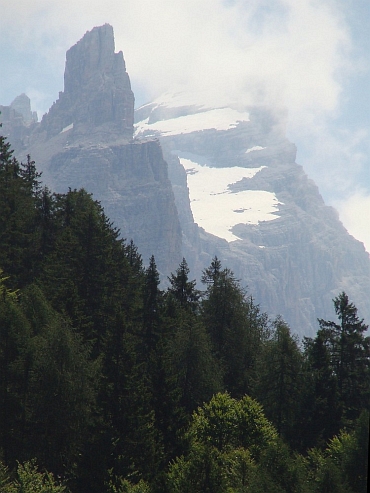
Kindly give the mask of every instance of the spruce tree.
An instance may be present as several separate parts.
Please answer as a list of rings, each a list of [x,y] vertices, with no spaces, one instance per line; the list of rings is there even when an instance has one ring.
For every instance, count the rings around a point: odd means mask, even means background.
[[[235,397],[240,397],[251,390],[255,372],[256,362],[263,341],[267,332],[267,318],[265,314],[260,313],[259,306],[255,305],[251,297],[247,297],[246,293],[230,269],[222,267],[221,263],[215,256],[209,268],[203,270],[202,282],[208,286],[201,303],[201,317],[210,337],[214,356],[218,361],[223,374],[225,388]]]
[[[10,275],[13,286],[21,287],[31,282],[35,277],[35,266],[38,254],[38,233],[36,217],[37,213],[37,202],[36,198],[38,187],[37,179],[39,175],[34,168],[34,164],[29,157],[25,167],[15,159],[9,144],[4,137],[0,135],[0,264],[6,273]],[[24,172],[29,167],[29,173]]]
[[[315,339],[305,338],[304,343],[304,364],[303,368],[304,376],[304,382],[302,406],[300,416],[300,427],[297,433],[301,441],[301,448],[302,452],[311,447],[317,446],[322,447],[326,445],[327,441],[339,432],[341,413],[341,408],[338,396],[338,384],[336,376],[332,370],[330,353],[326,343],[326,338],[323,331],[319,330]]]
[[[357,315],[357,309],[354,304],[350,302],[346,293],[342,292],[333,300],[335,312],[339,319],[339,323],[319,319],[320,330],[317,336],[323,338],[330,355],[331,368],[337,379],[339,401],[343,409],[342,419],[344,424],[348,420],[353,420],[358,417],[362,409],[370,409],[370,337],[365,335],[368,327]]]
[[[196,284],[196,280],[189,281],[189,274],[190,270],[184,257],[174,275],[173,272],[168,279],[170,283],[170,287],[168,288],[168,292],[179,305],[183,308],[192,310],[196,310],[197,305],[200,295],[199,291],[195,288]]]
[[[163,298],[162,293],[159,288],[160,283],[158,270],[157,269],[154,256],[151,256],[148,268],[145,271],[143,290],[143,313],[144,335],[145,341],[144,348],[150,353],[155,347],[158,340],[160,328],[159,327],[161,319],[162,299]]]
[[[289,326],[279,317],[274,323],[275,329],[270,340],[266,342],[259,361],[258,378],[256,382],[255,393],[257,399],[264,407],[267,416],[275,425],[279,435],[292,442],[295,438],[295,431],[296,420],[299,414],[302,388],[302,369],[303,359],[296,338],[291,335]]]

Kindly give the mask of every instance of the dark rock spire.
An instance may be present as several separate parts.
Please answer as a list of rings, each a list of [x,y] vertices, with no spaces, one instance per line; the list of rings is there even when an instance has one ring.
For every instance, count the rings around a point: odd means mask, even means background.
[[[116,131],[122,132],[125,137],[131,138],[133,133],[134,109],[134,97],[122,52],[115,53],[114,36],[112,25],[106,24],[85,33],[84,37],[67,51],[64,79],[64,92],[60,93],[57,101],[43,119],[43,126],[47,127],[49,135],[54,135],[62,131],[65,126],[82,124],[91,128],[103,125],[114,125]]]

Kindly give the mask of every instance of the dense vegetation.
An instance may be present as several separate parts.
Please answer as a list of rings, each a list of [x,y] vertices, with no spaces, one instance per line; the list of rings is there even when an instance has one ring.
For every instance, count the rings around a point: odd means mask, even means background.
[[[299,343],[283,319],[269,320],[230,272],[216,257],[202,275],[203,291],[197,289],[184,259],[168,280],[168,289],[160,289],[154,256],[146,269],[134,244],[123,241],[100,207],[85,190],[71,190],[65,194],[54,194],[42,186],[34,163],[29,157],[24,165],[13,158],[9,143],[0,136],[0,493],[198,493],[362,493],[366,492],[368,432],[370,401],[370,344],[366,326],[344,292],[333,300],[338,322],[320,320],[316,337]]]

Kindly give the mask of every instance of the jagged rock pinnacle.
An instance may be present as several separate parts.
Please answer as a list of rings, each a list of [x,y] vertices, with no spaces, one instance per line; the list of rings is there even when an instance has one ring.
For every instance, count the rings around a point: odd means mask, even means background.
[[[134,99],[122,52],[115,53],[114,36],[112,25],[107,24],[94,28],[86,33],[83,38],[67,51],[64,81],[64,92],[59,93],[59,99],[52,107],[43,120],[45,127],[54,134],[58,133],[68,125],[81,123],[93,127],[98,127],[104,124],[111,123],[115,125],[119,131],[128,138],[132,137],[133,131],[134,109]]]
[[[29,124],[33,122],[37,122],[37,113],[31,111],[31,105],[29,97],[24,93],[21,94],[14,99],[10,105],[10,107],[22,116],[24,120],[25,124]]]

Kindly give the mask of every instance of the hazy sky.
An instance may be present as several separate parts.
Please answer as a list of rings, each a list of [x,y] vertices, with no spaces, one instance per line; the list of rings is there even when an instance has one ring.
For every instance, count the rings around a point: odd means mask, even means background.
[[[117,51],[122,49],[138,106],[179,84],[192,91],[205,91],[217,102],[230,103],[234,101],[241,103],[264,102],[273,105],[285,105],[288,110],[288,136],[298,147],[297,161],[317,184],[327,204],[335,206],[349,232],[364,243],[370,253],[370,35],[370,0],[71,0],[0,0],[0,104],[8,104],[22,92],[27,93],[41,118],[63,89],[63,76],[66,50],[80,39],[87,30],[107,22],[114,26]]]

